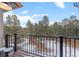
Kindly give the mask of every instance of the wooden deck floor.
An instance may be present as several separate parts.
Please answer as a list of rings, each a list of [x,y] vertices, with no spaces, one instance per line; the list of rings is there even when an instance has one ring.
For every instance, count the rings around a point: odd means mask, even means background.
[[[29,53],[22,51],[18,50],[15,52],[11,52],[9,55],[9,57],[38,57],[40,56]]]

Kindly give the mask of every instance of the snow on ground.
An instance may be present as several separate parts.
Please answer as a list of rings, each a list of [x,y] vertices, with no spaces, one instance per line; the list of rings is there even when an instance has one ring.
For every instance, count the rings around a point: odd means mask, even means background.
[[[29,42],[28,40],[21,43],[20,45],[17,46],[20,46],[22,48],[22,50],[27,51],[35,54],[38,54],[38,55],[43,55],[43,56],[50,56],[51,58],[52,56],[54,57],[57,56],[58,57],[60,56],[60,44],[59,44],[59,41],[57,42],[57,45],[56,45],[56,41],[53,41],[53,40],[47,40],[46,42],[44,42],[45,45],[46,47],[51,49],[51,52],[42,52],[41,51],[39,52],[37,51],[36,46],[33,45],[28,43]],[[65,44],[63,44],[63,55],[64,57],[70,57],[70,49],[71,49],[71,57],[74,57],[74,48],[71,47],[71,48],[68,45],[66,45],[67,47],[65,48]],[[76,57],[79,57],[79,49],[78,48],[75,49],[76,52],[75,52]],[[47,44],[46,42],[48,42]],[[67,50],[65,51],[65,49]],[[56,47],[56,46],[58,46]],[[56,49],[56,48],[58,48]],[[49,43],[50,43],[50,44]],[[66,54],[66,55],[65,55]]]

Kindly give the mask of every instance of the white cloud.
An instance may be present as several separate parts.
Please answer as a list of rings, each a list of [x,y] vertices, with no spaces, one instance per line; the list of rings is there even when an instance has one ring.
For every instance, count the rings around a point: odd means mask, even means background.
[[[11,11],[7,12],[2,15],[4,16],[3,19],[5,21],[7,16],[10,15],[15,14]]]
[[[35,23],[36,22],[37,24],[39,20],[43,20],[41,18],[45,15],[49,16],[47,15],[49,14],[34,14],[31,16],[27,16],[25,15],[21,16],[17,15],[17,16],[20,21],[22,27],[25,27],[28,20],[29,20],[33,23]],[[5,21],[7,16],[9,15],[13,15],[14,13],[12,11],[4,13],[4,21]]]
[[[31,17],[33,18],[37,17],[41,17],[45,15],[48,16],[48,14],[35,14]]]
[[[35,14],[31,16],[18,16],[18,18],[20,21],[22,27],[25,27],[28,20],[30,20],[34,25],[34,23],[38,23],[39,20],[41,20],[40,17],[42,18],[44,15],[48,15],[46,14]]]
[[[27,20],[31,20],[31,17],[29,16],[18,16],[18,18],[20,21],[22,27],[25,27],[26,25]]]
[[[21,13],[23,14],[27,14],[31,12],[27,10],[26,10]]]
[[[49,21],[49,25],[53,25],[55,21],[56,22],[57,21],[53,20],[51,21]]]
[[[72,15],[75,15],[75,12],[72,12]]]
[[[53,22],[49,22],[49,25],[53,25],[54,21]]]
[[[33,23],[37,22],[37,19],[33,19],[32,16],[18,16],[18,18],[20,21],[22,27],[25,27],[28,20],[29,20]]]
[[[43,19],[41,18],[45,15],[49,16],[47,15],[49,14],[34,14],[31,16],[25,16],[27,15],[21,16],[17,15],[17,16],[20,21],[22,27],[25,27],[28,20],[29,20],[33,23],[39,23],[37,22]],[[6,12],[8,13],[4,13],[4,20],[6,20],[6,18],[8,15],[12,15],[14,13],[12,12]],[[50,21],[49,25],[52,25],[54,22],[55,21],[51,22]]]
[[[54,2],[55,5],[60,8],[65,8],[64,3],[65,2]]]
[[[33,18],[43,16],[40,14],[35,14],[31,17]]]

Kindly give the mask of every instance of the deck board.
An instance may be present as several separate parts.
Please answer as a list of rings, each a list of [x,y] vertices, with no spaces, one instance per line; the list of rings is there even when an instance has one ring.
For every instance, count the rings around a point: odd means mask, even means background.
[[[39,56],[32,54],[30,54],[30,53],[18,50],[15,52],[11,52],[9,55],[9,57],[39,57]]]

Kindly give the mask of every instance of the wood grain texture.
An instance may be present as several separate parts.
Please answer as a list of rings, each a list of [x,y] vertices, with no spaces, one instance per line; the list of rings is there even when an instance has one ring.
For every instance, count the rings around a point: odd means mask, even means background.
[[[11,7],[4,3],[0,2],[0,9],[8,11],[13,9],[11,8],[13,7]]]

